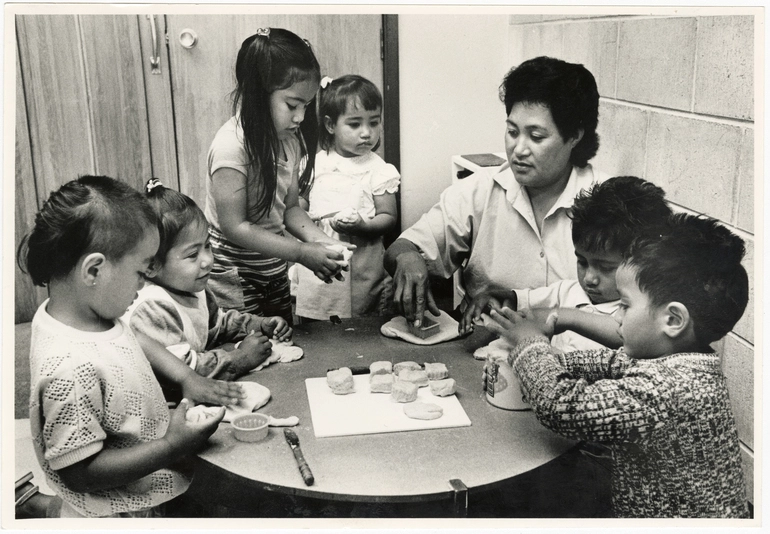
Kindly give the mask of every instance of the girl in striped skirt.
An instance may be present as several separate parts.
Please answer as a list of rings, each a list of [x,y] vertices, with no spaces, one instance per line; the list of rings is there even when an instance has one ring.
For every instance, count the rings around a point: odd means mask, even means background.
[[[234,116],[223,125],[215,136],[208,153],[205,214],[211,225],[210,233],[215,264],[209,284],[223,308],[233,308],[264,316],[280,316],[291,322],[291,305],[287,272],[287,261],[302,264],[327,283],[343,278],[340,272],[343,254],[327,247],[342,244],[318,230],[299,203],[299,194],[309,191],[318,135],[318,127],[315,115],[315,99],[320,80],[320,68],[309,43],[291,32],[276,28],[263,28],[243,42],[236,61],[237,86],[234,93]]]

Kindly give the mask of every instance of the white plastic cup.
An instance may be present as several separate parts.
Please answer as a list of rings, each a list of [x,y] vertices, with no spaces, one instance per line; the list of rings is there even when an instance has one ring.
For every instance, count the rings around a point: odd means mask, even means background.
[[[519,379],[506,358],[488,356],[486,361],[485,386],[487,401],[491,404],[497,407],[508,410],[527,410],[531,409],[531,405],[527,402],[522,391]]]

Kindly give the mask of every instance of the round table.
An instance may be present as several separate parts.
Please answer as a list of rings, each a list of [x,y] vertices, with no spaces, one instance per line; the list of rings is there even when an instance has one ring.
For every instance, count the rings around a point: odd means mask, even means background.
[[[482,328],[465,338],[428,346],[421,346],[382,336],[380,330],[385,318],[344,319],[340,325],[325,321],[299,325],[294,328],[294,343],[304,349],[304,357],[296,362],[274,364],[243,379],[256,381],[270,389],[272,398],[259,412],[278,417],[298,416],[301,423],[295,428],[303,453],[315,477],[314,485],[306,486],[281,428],[271,428],[267,439],[256,443],[243,443],[234,438],[229,424],[223,423],[210,440],[210,446],[199,454],[200,461],[196,475],[229,491],[211,490],[210,495],[219,494],[222,505],[237,494],[239,500],[248,500],[249,491],[274,491],[294,495],[340,501],[405,503],[457,498],[459,492],[491,489],[552,460],[575,446],[575,442],[556,435],[539,424],[532,411],[507,411],[489,404],[482,389],[482,362],[472,358],[473,350],[491,341],[493,336]],[[457,384],[457,398],[473,424],[466,427],[335,437],[315,438],[305,384],[305,378],[324,377],[328,369],[344,366],[366,366],[377,360],[429,362],[444,362]]]

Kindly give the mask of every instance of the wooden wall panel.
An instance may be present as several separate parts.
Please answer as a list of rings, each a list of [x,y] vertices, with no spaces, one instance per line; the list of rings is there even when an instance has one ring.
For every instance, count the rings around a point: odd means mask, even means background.
[[[81,50],[79,24],[76,15],[23,15],[17,17],[17,32],[25,87],[31,145],[38,199],[42,203],[50,193],[62,184],[82,174],[92,173],[94,169],[88,105]]]
[[[15,165],[15,253],[22,238],[31,229],[38,206],[32,161],[26,108],[23,89],[23,83],[17,49],[16,60],[16,86]],[[38,306],[46,298],[46,291],[33,285],[29,276],[22,272],[15,261],[15,323],[27,322],[31,320]]]
[[[152,174],[150,155],[148,121],[141,50],[137,17],[132,15],[81,15],[79,21],[81,26],[83,51],[87,88],[91,113],[92,141],[96,173],[110,176],[126,182],[140,190]]]
[[[380,57],[380,39],[381,15],[168,15],[169,54],[172,67],[174,104],[176,123],[181,190],[203,206],[205,198],[206,159],[209,146],[219,127],[232,115],[230,95],[235,86],[234,68],[236,55],[243,40],[260,27],[283,27],[310,41],[319,62],[322,74],[329,74],[333,77],[349,73],[357,73],[370,79],[382,90],[382,65]],[[179,33],[186,28],[194,29],[198,36],[198,44],[192,49],[184,49],[178,42]]]

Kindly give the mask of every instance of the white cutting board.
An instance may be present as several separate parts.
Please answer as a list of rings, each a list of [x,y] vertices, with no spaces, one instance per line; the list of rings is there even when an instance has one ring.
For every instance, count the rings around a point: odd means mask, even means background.
[[[405,404],[392,401],[390,394],[369,392],[369,374],[353,375],[355,392],[347,395],[335,395],[327,384],[326,377],[310,378],[305,380],[315,437],[327,437],[382,433],[467,426],[471,426],[471,422],[455,395],[444,397],[433,396],[429,387],[418,388],[418,400],[440,406],[444,409],[442,417],[432,420],[411,419],[402,412]]]

